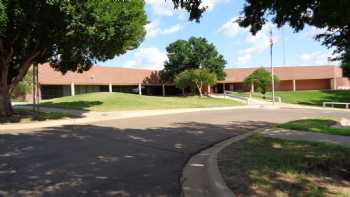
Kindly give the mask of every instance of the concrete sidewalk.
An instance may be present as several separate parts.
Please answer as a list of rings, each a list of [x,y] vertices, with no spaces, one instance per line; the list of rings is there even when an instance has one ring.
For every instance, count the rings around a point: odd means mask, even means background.
[[[9,131],[10,130],[20,130],[37,129],[51,127],[66,125],[77,125],[96,122],[110,120],[115,120],[131,118],[143,117],[174,114],[195,112],[208,111],[229,110],[255,108],[252,106],[234,106],[230,107],[222,107],[200,108],[191,108],[177,109],[151,110],[129,111],[107,112],[85,112],[74,110],[70,110],[55,108],[42,107],[39,109],[45,112],[58,112],[67,113],[79,116],[81,118],[75,118],[59,120],[36,121],[28,123],[13,123],[5,124],[1,125],[0,129],[0,133]]]
[[[350,137],[345,136],[333,135],[312,132],[300,131],[290,130],[286,129],[273,128],[269,129],[268,129],[263,132],[264,135],[269,137],[281,139],[292,140],[308,141],[313,142],[322,142],[335,144],[339,145],[350,146]]]
[[[262,132],[267,125],[261,125],[261,128],[251,132],[242,135],[236,136],[221,142],[208,149],[204,150],[198,154],[194,155],[187,163],[183,170],[182,181],[182,193],[184,197],[231,197],[235,196],[231,190],[227,186],[220,172],[218,165],[217,158],[218,153],[231,144],[247,138],[255,133]]]

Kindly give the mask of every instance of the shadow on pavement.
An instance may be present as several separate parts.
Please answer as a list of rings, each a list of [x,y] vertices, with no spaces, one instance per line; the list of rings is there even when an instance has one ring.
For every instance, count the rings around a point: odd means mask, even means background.
[[[190,156],[216,142],[270,125],[269,123],[263,122],[247,121],[249,122],[231,122],[227,124],[206,124],[195,122],[178,123],[169,127],[145,129],[122,129],[89,125],[55,127],[43,131],[26,134],[11,135],[7,134],[0,135],[0,196],[116,196],[120,197],[133,196],[141,197],[160,196],[180,196],[181,188],[179,180],[184,165]]]

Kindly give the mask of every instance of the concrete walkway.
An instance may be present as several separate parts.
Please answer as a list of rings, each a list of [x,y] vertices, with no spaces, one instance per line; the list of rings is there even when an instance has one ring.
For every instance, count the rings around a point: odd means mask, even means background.
[[[64,119],[60,120],[35,121],[27,123],[14,123],[2,124],[0,128],[0,133],[7,132],[11,130],[20,131],[18,130],[38,129],[52,127],[68,125],[80,125],[84,124],[110,120],[115,120],[132,118],[165,115],[177,114],[182,113],[199,112],[214,111],[223,110],[246,109],[255,108],[252,106],[234,106],[230,107],[221,107],[199,108],[170,109],[158,110],[150,110],[128,111],[106,112],[92,112],[86,111],[65,109],[46,107],[40,107],[40,111],[47,112],[58,112],[71,114],[77,116],[77,118]],[[27,109],[31,109],[31,106],[15,106],[18,108]]]
[[[180,179],[183,167],[190,157],[204,149],[226,139],[248,133],[275,123],[282,123],[300,118],[304,116],[311,117],[329,116],[350,118],[350,112],[293,109],[244,108],[231,110],[217,110],[133,118],[118,120],[111,120],[79,125],[69,125],[39,129],[23,129],[0,132],[0,196],[63,196],[67,197],[104,196],[181,197],[181,184]]]
[[[302,131],[298,131],[292,130],[282,129],[272,128],[264,131],[263,134],[266,136],[274,138],[290,140],[299,140],[304,141],[319,142],[323,142],[341,145],[350,146],[350,137],[344,136],[333,135],[318,133]]]

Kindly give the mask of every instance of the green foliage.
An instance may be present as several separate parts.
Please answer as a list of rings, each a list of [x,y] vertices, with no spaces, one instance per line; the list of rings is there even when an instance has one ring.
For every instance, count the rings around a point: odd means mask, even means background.
[[[221,54],[220,55],[213,44],[208,42],[205,38],[201,38],[191,37],[188,41],[184,40],[179,40],[172,43],[166,48],[168,55],[168,60],[165,64],[163,69],[160,74],[162,80],[166,82],[172,82],[178,74],[186,70],[191,69],[200,69],[204,68],[209,70],[211,72],[216,74],[216,76],[219,80],[223,80],[225,76],[224,69],[226,62]]]
[[[125,53],[130,50],[137,48],[143,40],[145,35],[145,26],[147,22],[143,0],[83,0],[0,0],[0,58],[1,66],[0,85],[1,92],[0,97],[5,99],[0,99],[0,116],[8,116],[14,113],[10,104],[9,96],[13,92],[17,85],[23,78],[32,64],[50,63],[53,68],[64,73],[69,71],[80,72],[88,70],[92,65],[98,61],[105,61],[114,57]]]
[[[31,92],[33,87],[33,72],[31,71],[29,71],[23,79],[23,80],[19,82],[13,91],[11,97],[14,98],[23,97],[27,94]]]
[[[181,8],[186,10],[190,13],[190,17],[189,18],[191,21],[194,20],[198,22],[201,17],[203,13],[206,9],[205,7],[200,7],[202,0],[172,0],[175,6],[175,8]]]
[[[51,0],[37,0],[33,1],[15,0],[2,0],[0,4],[0,20],[8,23],[1,23],[3,32],[0,38],[1,44],[0,51],[0,58],[7,61],[4,66],[8,66],[9,70],[8,82],[14,82],[16,78],[20,77],[21,69],[27,70],[32,63],[44,63],[48,62],[56,69],[64,73],[68,71],[77,71],[81,72],[89,69],[92,65],[98,61],[104,61],[113,58],[139,46],[145,35],[144,25],[147,23],[144,8],[144,1],[136,0],[123,1],[119,0],[89,0],[83,1]]]
[[[279,27],[281,27],[286,24],[290,26],[297,32],[304,29],[304,27],[308,25],[327,30],[323,33],[319,34],[314,38],[322,42],[322,44],[330,48],[335,49],[334,53],[340,56],[334,59],[345,61],[347,57],[350,53],[350,11],[349,13],[350,4],[350,0],[291,0],[245,0],[242,16],[239,20],[240,26],[250,28],[251,33],[255,34],[269,21],[271,21]],[[177,5],[186,9],[190,14],[190,20],[194,19],[199,20],[204,10],[200,6],[202,0],[172,0]],[[185,4],[180,4],[184,1],[187,3]]]
[[[335,48],[334,53],[340,55],[339,57],[334,59],[344,60],[350,51],[350,25],[349,21],[350,17],[350,13],[348,9],[350,6],[350,1],[346,0],[340,0],[335,3],[333,0],[309,0],[311,1],[297,0],[292,1],[282,0],[277,3],[273,0],[246,0],[247,3],[244,8],[244,15],[240,20],[240,25],[244,27],[249,27],[251,32],[254,34],[262,28],[262,27],[269,19],[279,27],[283,26],[284,24],[288,24],[296,31],[302,30],[307,24],[319,28],[324,28],[326,32],[316,35],[316,39],[320,41],[326,46],[330,48]]]
[[[0,35],[1,37],[3,33],[7,24],[7,16],[5,10],[6,12],[6,8],[4,4],[4,0],[0,0]]]
[[[195,77],[194,74],[195,76],[194,70],[190,69],[192,70],[188,70],[184,71],[176,76],[175,83],[176,87],[180,89],[190,88],[192,90],[196,87],[194,81],[193,81]]]
[[[272,85],[272,77],[270,72],[263,68],[259,68],[249,75],[244,81],[245,84],[251,86],[249,85],[254,84],[254,88],[258,91],[262,93],[262,94],[266,94],[266,93],[271,85]],[[279,80],[277,76],[274,76],[275,83],[278,83]]]
[[[181,73],[177,75],[175,82],[177,88],[185,89],[186,88],[191,88],[192,90],[196,87],[199,93],[201,97],[202,95],[203,87],[210,85],[214,85],[216,83],[217,79],[215,74],[210,72],[208,69],[189,69],[191,70],[186,70]]]

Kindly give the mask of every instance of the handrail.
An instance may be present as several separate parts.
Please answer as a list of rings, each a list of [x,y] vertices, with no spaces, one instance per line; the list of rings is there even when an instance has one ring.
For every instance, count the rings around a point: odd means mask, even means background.
[[[346,109],[349,109],[350,103],[340,102],[323,102],[323,107],[327,107],[327,105],[331,105],[331,106],[333,109],[335,105],[345,105]]]
[[[273,101],[273,96],[266,95],[260,94],[254,94],[253,97],[255,96],[256,97],[260,97],[264,99],[267,99]],[[283,102],[282,101],[282,98],[278,96],[276,96],[274,97],[274,101],[275,101],[279,103]]]
[[[250,94],[246,97],[242,96],[233,94],[236,92],[230,91],[225,90],[224,93],[224,95],[228,95],[230,94],[230,96],[240,98],[238,97],[245,98],[250,98],[251,96]],[[272,96],[259,94],[254,94],[253,97],[259,97],[273,101],[273,98]],[[274,100],[279,103],[283,102],[282,101],[282,98],[278,96],[273,97],[276,99],[274,99]],[[227,94],[228,92],[229,94]]]
[[[249,97],[239,96],[241,95],[236,95],[232,94],[235,92],[231,91],[224,90],[224,96],[228,96],[229,97],[238,99],[246,101],[248,105],[250,102],[249,103],[250,98]]]

